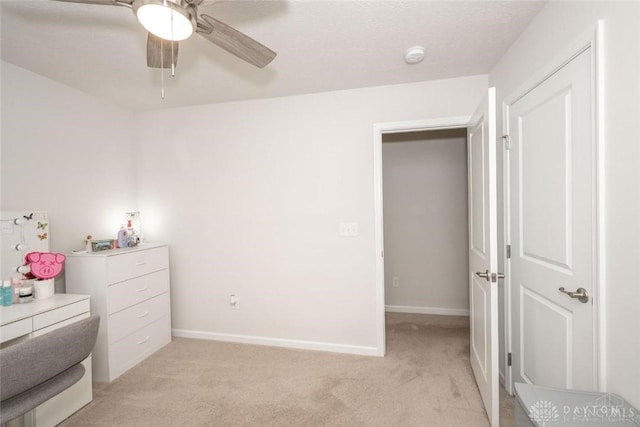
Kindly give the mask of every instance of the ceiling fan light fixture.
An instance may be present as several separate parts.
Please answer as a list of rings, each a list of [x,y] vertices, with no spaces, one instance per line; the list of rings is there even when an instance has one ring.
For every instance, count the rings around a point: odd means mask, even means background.
[[[196,24],[196,16],[195,9],[184,0],[135,0],[132,5],[132,9],[142,26],[151,33],[163,39],[177,41],[185,40],[193,34]]]

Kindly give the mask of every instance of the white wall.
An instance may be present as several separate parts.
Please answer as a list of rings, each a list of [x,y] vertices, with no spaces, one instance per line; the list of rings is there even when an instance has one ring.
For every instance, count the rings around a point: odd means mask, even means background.
[[[640,408],[640,327],[640,268],[640,131],[638,125],[640,116],[640,2],[550,2],[531,23],[518,40],[490,73],[490,85],[498,88],[498,104],[521,84],[534,72],[544,66],[582,33],[595,25],[597,20],[602,19],[604,26],[604,87],[605,207],[606,237],[603,243],[606,253],[605,267],[606,305],[606,390],[622,395],[636,407]]]
[[[383,135],[382,153],[383,157],[385,302],[389,310],[438,314],[460,315],[469,313],[467,179],[466,129],[416,132]],[[400,286],[392,287],[394,276],[399,279]]]
[[[200,331],[200,335],[221,338],[252,337],[328,344],[325,348],[369,353],[376,345],[376,311],[373,179],[373,123],[468,115],[472,113],[487,88],[486,75],[466,78],[184,108],[144,113],[137,116],[139,201],[147,237],[171,243],[173,327],[181,332]],[[359,222],[358,238],[338,237],[339,222]],[[229,309],[229,294],[240,296],[240,310]]]
[[[83,241],[88,233],[96,237],[115,237],[124,212],[136,208],[134,163],[131,150],[133,125],[130,113],[81,92],[2,61],[1,191],[0,208],[4,210],[43,210],[49,213],[51,225],[51,251],[66,252],[84,247]]]

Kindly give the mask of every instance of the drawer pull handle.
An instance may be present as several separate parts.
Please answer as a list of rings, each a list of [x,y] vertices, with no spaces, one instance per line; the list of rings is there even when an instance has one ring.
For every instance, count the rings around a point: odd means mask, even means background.
[[[137,315],[137,318],[142,318],[146,317],[149,313],[150,312],[146,311],[144,313]]]
[[[145,286],[146,287],[136,289],[135,291],[138,292],[142,292],[147,290],[149,288]]]
[[[149,336],[146,336],[145,338],[140,341],[137,342],[137,344],[143,344],[149,340]]]
[[[141,266],[147,264],[147,262],[145,261],[139,261],[134,265],[139,266]]]

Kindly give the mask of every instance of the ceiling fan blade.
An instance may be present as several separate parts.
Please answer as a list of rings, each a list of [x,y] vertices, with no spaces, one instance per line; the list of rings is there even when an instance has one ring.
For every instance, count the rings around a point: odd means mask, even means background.
[[[147,66],[151,68],[171,68],[177,65],[178,49],[179,45],[178,42],[173,42],[162,39],[148,32],[147,47]]]
[[[66,2],[78,3],[87,4],[107,5],[116,6],[131,6],[133,0],[55,0],[53,1]]]
[[[198,20],[197,27],[197,32],[205,38],[239,58],[259,68],[262,68],[269,64],[276,56],[275,52],[250,37],[244,34],[216,19],[203,13]]]

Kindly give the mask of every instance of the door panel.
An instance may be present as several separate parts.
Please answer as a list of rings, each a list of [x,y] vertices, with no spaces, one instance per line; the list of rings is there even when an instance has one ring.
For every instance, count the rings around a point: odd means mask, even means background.
[[[474,306],[470,310],[478,315],[473,316],[473,321],[471,337],[471,347],[472,357],[475,361],[484,382],[488,382],[488,366],[490,356],[489,351],[490,343],[487,333],[486,320],[490,313],[488,313],[488,302],[490,299],[490,287],[484,279],[480,279],[474,273],[471,280],[472,282],[470,300]]]
[[[470,184],[469,188],[470,198],[470,216],[469,214],[470,221],[471,247],[482,259],[486,259],[485,246],[485,174],[484,155],[485,123],[481,120],[476,126],[469,131],[469,166]]]
[[[507,116],[511,145],[509,153],[511,266],[513,381],[531,383],[544,386],[593,390],[595,386],[594,331],[593,325],[594,253],[594,143],[592,135],[591,49],[587,49],[508,107]],[[584,287],[591,297],[584,303],[559,291],[560,286],[571,292]]]
[[[539,104],[534,104],[533,110],[524,112],[519,116],[518,133],[520,137],[521,157],[519,183],[521,187],[520,231],[523,255],[533,261],[568,268],[570,263],[571,235],[571,201],[570,197],[571,164],[570,91],[563,91]]]
[[[497,273],[497,222],[496,199],[496,143],[495,120],[495,88],[490,88],[487,95],[472,118],[468,129],[469,221],[469,259],[470,329],[470,362],[487,414],[492,426],[499,426],[498,375],[498,323],[497,282],[491,278],[491,273]],[[485,274],[487,278],[480,277],[477,273]]]
[[[535,293],[523,286],[521,290],[521,336],[527,336],[526,340],[521,341],[522,367],[523,378],[533,384],[544,384],[550,387],[563,387],[570,379],[571,346],[565,344],[571,341],[567,337],[572,331],[572,313],[555,303]],[[547,345],[551,342],[556,343],[566,343],[563,345]]]

